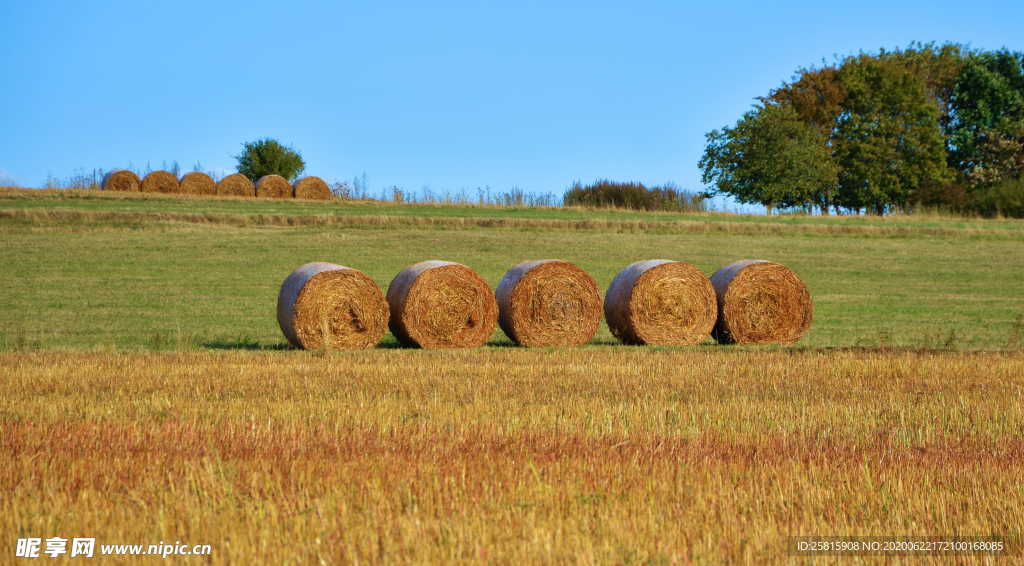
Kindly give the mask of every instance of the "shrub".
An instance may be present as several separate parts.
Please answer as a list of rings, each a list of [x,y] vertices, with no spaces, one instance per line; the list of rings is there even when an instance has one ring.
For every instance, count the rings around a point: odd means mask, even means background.
[[[610,207],[640,210],[683,211],[705,211],[704,196],[679,189],[671,184],[649,188],[640,183],[634,182],[621,183],[603,179],[584,187],[579,181],[566,191],[563,201],[566,206]]]

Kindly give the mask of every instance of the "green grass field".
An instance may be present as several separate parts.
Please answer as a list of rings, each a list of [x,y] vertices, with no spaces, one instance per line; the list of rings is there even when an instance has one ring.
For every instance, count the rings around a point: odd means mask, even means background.
[[[1024,548],[1024,221],[931,218],[768,218],[713,214],[689,216],[611,211],[256,201],[0,190],[0,535],[0,562],[13,555],[17,537],[97,537],[97,545],[172,541],[213,546],[210,563],[475,564],[762,564],[799,560],[786,554],[789,535],[1003,536],[1018,560]],[[708,273],[737,258],[766,258],[786,264],[806,280],[815,302],[815,322],[805,339],[791,347],[632,347],[617,345],[604,325],[590,345],[578,348],[518,349],[496,330],[488,347],[453,351],[400,349],[389,334],[380,348],[363,351],[287,350],[274,315],[279,284],[295,266],[311,261],[330,261],[361,269],[384,288],[399,269],[428,258],[467,263],[494,286],[508,268],[525,259],[567,259],[590,271],[603,291],[618,270],[637,259],[664,258],[688,261]],[[915,563],[990,563],[992,555],[909,557]],[[850,557],[826,556],[817,562],[849,563]]]
[[[450,259],[473,267],[494,286],[506,270],[522,260],[555,257],[575,262],[592,274],[604,290],[619,269],[639,259],[666,258],[690,262],[709,274],[734,259],[763,258],[785,263],[807,282],[815,302],[815,322],[802,347],[895,346],[1003,349],[1020,343],[1024,319],[1024,222],[963,220],[980,233],[958,236],[913,231],[897,234],[807,232],[797,227],[760,231],[710,232],[561,226],[418,225],[395,221],[394,209],[404,213],[506,215],[514,219],[531,214],[572,215],[583,211],[446,208],[434,206],[352,205],[376,213],[346,225],[266,225],[256,220],[231,223],[164,216],[174,208],[229,209],[236,215],[280,214],[292,208],[297,222],[313,213],[345,214],[345,205],[228,199],[66,198],[49,195],[33,199],[20,195],[0,199],[3,276],[0,280],[0,348],[145,348],[274,347],[284,343],[273,314],[279,284],[293,268],[310,261],[330,261],[363,270],[384,288],[403,267],[425,259]],[[59,215],[67,204],[87,206],[85,215]],[[763,218],[726,216],[728,223],[763,223]],[[611,345],[611,336],[604,326],[593,343]],[[491,342],[508,343],[499,329]],[[146,204],[156,204],[155,213],[140,212]],[[957,220],[939,228],[957,230]],[[44,209],[38,214],[22,213],[31,208]],[[605,216],[632,215],[609,211]]]

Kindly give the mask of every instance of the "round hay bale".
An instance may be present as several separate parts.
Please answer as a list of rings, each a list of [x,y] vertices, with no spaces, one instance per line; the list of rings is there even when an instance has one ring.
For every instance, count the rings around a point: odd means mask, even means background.
[[[121,169],[108,172],[104,177],[102,184],[103,190],[126,192],[139,192],[141,189],[141,183],[137,175],[129,170]]]
[[[148,193],[179,193],[179,182],[175,175],[167,171],[160,171],[152,171],[143,178],[141,184],[141,191]]]
[[[435,260],[420,262],[404,269],[391,281],[387,293],[387,300],[390,306],[390,330],[402,344],[423,348],[468,348],[482,346],[494,331],[498,316],[498,309],[494,294],[484,280],[467,266],[451,262]]]
[[[280,327],[292,346],[305,349],[331,348],[338,349],[361,349],[375,346],[387,330],[389,314],[388,305],[382,293],[373,280],[360,271],[336,264],[317,262],[303,265],[293,271],[282,283],[277,304],[277,316]]]
[[[216,194],[220,196],[230,196],[255,197],[255,188],[251,180],[241,173],[234,173],[223,178],[217,183]]]
[[[256,196],[259,198],[292,198],[293,194],[293,189],[286,179],[278,175],[271,174],[261,177],[256,183]]]
[[[601,297],[594,279],[578,266],[563,260],[536,260],[523,262],[506,272],[495,293],[499,307],[499,322],[502,329],[515,343],[530,347],[561,346],[577,346],[587,343],[598,330],[601,316]]]
[[[754,344],[788,344],[798,341],[811,326],[813,306],[810,294],[806,286],[793,271],[780,264],[764,260],[742,260],[731,263],[715,272],[710,280],[716,292],[718,305],[718,318],[712,335],[721,343]]]
[[[179,185],[180,192],[184,194],[205,195],[212,195],[216,194],[217,188],[216,184],[210,176],[205,173],[197,171],[186,173],[181,179]]]
[[[710,335],[719,311],[714,289],[705,274],[688,263],[663,259],[650,259],[630,264],[616,275],[604,298],[604,316],[613,335],[625,344],[668,344],[687,345],[698,344]]]
[[[327,200],[331,198],[332,194],[330,189],[326,182],[320,178],[315,176],[307,176],[296,181],[293,187],[293,191],[294,197],[298,199],[319,200]]]

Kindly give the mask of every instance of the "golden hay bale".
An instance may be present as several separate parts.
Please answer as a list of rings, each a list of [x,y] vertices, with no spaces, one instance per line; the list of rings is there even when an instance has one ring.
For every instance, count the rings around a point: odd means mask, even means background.
[[[141,184],[141,191],[149,193],[175,193],[179,192],[179,182],[175,175],[167,171],[152,171],[143,178]]]
[[[102,182],[102,186],[103,190],[127,192],[139,192],[141,189],[141,183],[137,175],[131,171],[122,169],[108,172],[105,176]]]
[[[294,197],[298,199],[319,200],[327,200],[331,198],[332,194],[330,189],[326,182],[320,178],[315,176],[308,176],[300,179],[294,183],[293,190]]]
[[[181,179],[179,185],[180,192],[184,194],[207,195],[215,195],[217,188],[216,184],[210,176],[202,172],[196,171],[185,174]]]
[[[277,313],[279,325],[290,343],[295,347],[307,349],[327,348],[344,349],[361,349],[375,346],[386,332],[389,318],[388,305],[376,283],[362,272],[344,266],[321,262],[304,264],[296,269],[283,281],[278,298]]]
[[[451,262],[432,260],[418,263],[404,269],[391,281],[387,293],[391,316],[390,327],[393,334],[403,344],[425,348],[469,348],[483,345],[494,331],[499,313],[494,294],[484,280],[467,266]]]
[[[255,197],[255,188],[251,180],[241,173],[234,173],[223,178],[217,184],[216,194],[222,196],[230,196]]]
[[[499,307],[499,324],[507,336],[520,345],[532,347],[557,346],[575,346],[587,343],[598,330],[601,316],[601,297],[594,279],[578,266],[562,260],[536,260],[523,262],[506,272],[495,293]]]
[[[697,268],[687,263],[661,259],[636,262],[621,270],[613,280],[606,294],[604,305],[605,316],[612,334],[626,344],[677,345],[697,344],[707,338],[715,324],[718,310],[715,291],[709,279]]]
[[[721,343],[756,344],[767,344],[771,343],[790,344],[800,339],[811,326],[813,305],[810,294],[806,286],[793,271],[780,264],[763,260],[740,260],[732,263],[718,270],[711,278],[717,297],[719,315],[712,335]]]
[[[292,198],[293,194],[292,186],[281,176],[272,174],[261,177],[256,183],[256,196],[259,198]]]

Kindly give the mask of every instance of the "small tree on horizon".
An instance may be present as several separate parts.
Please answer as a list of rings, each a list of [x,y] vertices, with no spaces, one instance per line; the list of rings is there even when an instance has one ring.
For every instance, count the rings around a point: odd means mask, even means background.
[[[290,147],[285,146],[274,139],[267,138],[243,144],[243,152],[234,157],[238,160],[237,170],[254,182],[263,176],[271,174],[279,175],[290,181],[294,180],[305,168],[305,164],[300,154]]]

